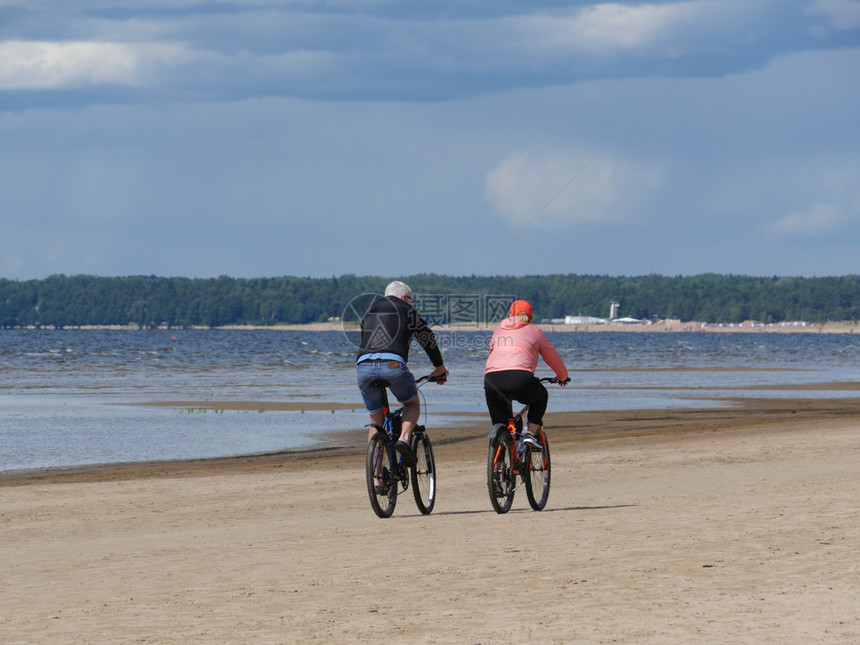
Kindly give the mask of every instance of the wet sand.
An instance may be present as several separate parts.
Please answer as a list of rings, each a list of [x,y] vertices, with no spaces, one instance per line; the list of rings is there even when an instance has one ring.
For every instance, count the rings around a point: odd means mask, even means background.
[[[465,416],[462,427],[431,431],[438,463],[439,498],[432,516],[419,515],[409,491],[400,497],[393,518],[381,521],[370,510],[364,483],[363,430],[344,437],[343,447],[317,451],[195,461],[111,465],[0,474],[0,634],[6,643],[223,643],[362,642],[479,643],[502,642],[795,643],[860,641],[860,576],[856,559],[860,542],[860,399],[736,399],[729,408],[565,413],[546,417],[553,458],[552,489],[546,511],[532,512],[521,489],[509,514],[497,515],[490,507],[485,484],[486,424]]]

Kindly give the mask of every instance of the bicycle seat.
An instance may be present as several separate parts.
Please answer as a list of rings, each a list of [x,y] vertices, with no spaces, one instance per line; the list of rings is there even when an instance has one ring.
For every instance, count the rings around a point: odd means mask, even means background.
[[[378,388],[383,389],[389,386],[390,382],[386,379],[377,378],[369,381],[368,385]]]

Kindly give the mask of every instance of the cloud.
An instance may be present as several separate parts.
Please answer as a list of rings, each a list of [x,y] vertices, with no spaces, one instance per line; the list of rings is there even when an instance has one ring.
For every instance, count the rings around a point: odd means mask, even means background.
[[[47,90],[73,88],[94,85],[114,84],[135,86],[142,84],[146,73],[155,66],[175,61],[182,56],[182,47],[174,44],[134,44],[95,42],[57,42],[7,41],[0,43],[0,90]]]
[[[806,13],[814,15],[822,15],[829,19],[833,27],[838,30],[852,30],[860,27],[860,2],[853,0],[816,0],[807,8]]]
[[[769,231],[778,236],[796,236],[803,237],[822,236],[842,228],[848,219],[842,207],[833,203],[818,203],[810,206],[805,212],[795,213],[786,216],[769,226]]]
[[[673,5],[662,5],[646,4],[631,6],[615,3],[606,3],[584,8],[568,15],[542,14],[526,18],[522,22],[534,43],[584,51],[595,51],[639,49],[656,46],[694,24],[703,12],[701,3],[684,3]]]
[[[37,90],[117,84],[162,92],[164,96],[205,101],[275,96],[332,100],[383,100],[432,101],[449,100],[519,88],[559,86],[596,79],[646,77],[716,77],[764,67],[768,61],[787,52],[843,47],[856,36],[856,4],[837,0],[819,0],[805,12],[794,4],[761,0],[728,0],[718,3],[694,0],[689,2],[599,3],[560,8],[556,2],[502,3],[488,7],[461,6],[443,2],[433,8],[412,3],[369,2],[297,3],[169,3],[141,6],[97,2],[71,7],[49,1],[25,10],[0,12],[0,48],[0,90]]]
[[[597,156],[592,152],[514,153],[486,175],[484,197],[498,215],[512,224],[523,225],[531,223],[546,227],[556,225],[619,220],[629,216],[641,201],[647,199],[660,180],[660,168],[655,164],[639,164],[613,157],[606,153]]]

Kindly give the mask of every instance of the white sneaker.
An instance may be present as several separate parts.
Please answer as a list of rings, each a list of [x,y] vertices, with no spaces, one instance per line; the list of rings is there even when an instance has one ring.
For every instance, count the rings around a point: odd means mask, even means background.
[[[542,449],[542,445],[535,436],[530,433],[526,433],[526,434],[523,440],[523,443],[533,448],[538,450]]]

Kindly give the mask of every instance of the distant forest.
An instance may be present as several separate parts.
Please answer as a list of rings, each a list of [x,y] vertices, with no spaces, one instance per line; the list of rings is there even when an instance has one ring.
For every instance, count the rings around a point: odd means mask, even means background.
[[[620,304],[620,315],[641,319],[671,319],[715,323],[807,321],[812,322],[860,320],[860,275],[812,278],[790,277],[755,277],[711,274],[671,277],[656,275],[624,277],[573,275],[454,277],[431,273],[399,277],[414,289],[416,305],[431,323],[495,321],[514,297],[531,301],[537,320],[559,319],[569,314],[607,318],[612,301]],[[125,325],[185,327],[198,326],[303,324],[331,320],[361,309],[361,303],[382,291],[391,278],[348,275],[328,278],[281,277],[242,279],[224,276],[208,279],[146,276],[112,277],[54,275],[42,280],[14,281],[0,278],[0,327],[51,326]]]

